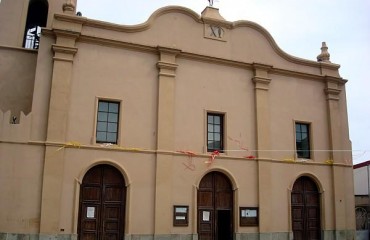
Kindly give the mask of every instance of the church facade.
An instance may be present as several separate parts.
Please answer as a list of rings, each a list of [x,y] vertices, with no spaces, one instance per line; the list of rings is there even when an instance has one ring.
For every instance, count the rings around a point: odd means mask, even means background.
[[[86,18],[75,13],[76,1],[44,0],[1,0],[0,8],[0,239],[155,240],[327,239],[355,239],[355,225],[352,161],[348,127],[345,86],[347,81],[338,74],[339,65],[330,62],[330,55],[324,42],[316,62],[289,55],[279,48],[270,34],[258,24],[248,21],[229,22],[222,17],[217,8],[206,7],[200,15],[184,7],[164,7],[154,12],[146,22],[133,26],[119,25]]]

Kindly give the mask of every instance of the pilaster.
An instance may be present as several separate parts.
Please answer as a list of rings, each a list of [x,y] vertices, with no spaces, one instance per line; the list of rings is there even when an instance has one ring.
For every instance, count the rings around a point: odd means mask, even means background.
[[[56,37],[56,41],[51,50],[54,52],[50,96],[48,120],[47,133],[47,142],[67,142],[67,137],[68,116],[74,55],[78,52],[75,43],[80,33],[67,30],[53,28],[53,31]],[[41,209],[40,236],[51,234],[60,233],[60,228],[59,223],[60,219],[61,199],[64,174],[64,161],[65,149],[51,146],[46,146],[43,177]]]
[[[328,114],[329,136],[331,154],[331,158],[337,163],[343,161],[341,151],[337,151],[342,149],[341,123],[340,114],[339,97],[341,90],[338,81],[334,78],[330,77],[326,77],[326,86],[325,91],[327,98]]]
[[[257,64],[253,64],[254,76],[252,79],[255,84],[255,103],[256,125],[257,147],[258,152],[257,153],[258,158],[271,158],[270,131],[270,114],[269,91],[269,85],[271,81],[268,73],[272,66]],[[271,163],[264,161],[258,161],[258,183],[259,205],[259,212],[260,216],[259,221],[259,228],[260,232],[268,232],[272,231],[270,221],[273,210],[271,206],[271,189],[272,185],[271,174]]]
[[[158,47],[159,55],[159,59],[157,66],[159,70],[158,85],[158,103],[157,136],[157,149],[161,151],[174,150],[175,106],[175,84],[176,70],[178,66],[176,63],[176,57],[181,51],[177,49]],[[172,166],[173,156],[164,154],[159,152],[156,157],[156,176],[155,209],[155,228],[154,230],[156,235],[171,233],[172,219],[172,184]]]
[[[340,95],[341,91],[339,83],[336,78],[330,77],[326,77],[326,87],[324,91],[327,97],[328,124],[329,130],[330,152],[330,156],[334,163],[344,163],[342,148],[342,134],[340,112],[340,103],[339,105]],[[345,179],[345,173],[346,169],[341,166],[333,165],[332,170],[334,193],[333,201],[334,209],[334,215],[335,229],[339,231],[347,229],[346,222],[346,208],[348,204],[346,200],[346,188],[344,183],[343,185],[343,179]],[[335,239],[345,239],[340,237],[339,237],[337,235]]]
[[[254,74],[253,81],[255,84],[255,100],[256,122],[257,150],[258,150],[257,154],[258,158],[271,158],[270,145],[270,108],[268,91],[271,80],[269,77],[268,72],[272,67],[267,65],[257,64],[253,64]]]

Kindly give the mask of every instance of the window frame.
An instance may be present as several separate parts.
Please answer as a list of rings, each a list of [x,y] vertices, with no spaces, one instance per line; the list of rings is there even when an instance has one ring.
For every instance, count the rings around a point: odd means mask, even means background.
[[[106,98],[100,97],[96,97],[95,110],[95,116],[94,127],[93,136],[92,141],[93,139],[93,144],[109,144],[120,145],[121,136],[120,138],[120,136],[122,124],[121,125],[122,113],[122,101],[118,99]],[[118,105],[117,122],[113,122],[117,124],[116,135],[116,137],[115,142],[111,141],[99,141],[97,136],[98,130],[98,126],[99,104],[100,102],[117,103]],[[109,108],[108,110],[107,114],[108,112],[109,114]],[[108,124],[108,119],[107,122]]]
[[[212,152],[217,151],[220,153],[224,153],[226,144],[225,141],[225,134],[226,130],[225,126],[226,120],[226,114],[221,112],[207,111],[206,112],[206,122],[205,120],[206,128],[206,152]],[[209,116],[216,116],[220,117],[220,141],[220,149],[213,148],[209,148],[208,146],[209,138],[209,124],[210,124],[208,120]],[[213,135],[214,134],[218,132],[212,131]]]
[[[313,159],[312,146],[312,138],[311,134],[312,130],[312,125],[310,122],[298,121],[294,121],[294,127],[295,151],[295,155],[297,159]],[[309,148],[307,149],[299,150],[298,147],[298,142],[297,133],[301,133],[299,134],[305,133],[307,134],[308,142],[307,147]],[[300,129],[302,125],[306,126],[307,130],[306,132],[302,131],[303,130],[298,131],[297,129],[297,125],[300,125]],[[308,156],[300,155],[299,156],[299,151],[304,153],[308,152]]]

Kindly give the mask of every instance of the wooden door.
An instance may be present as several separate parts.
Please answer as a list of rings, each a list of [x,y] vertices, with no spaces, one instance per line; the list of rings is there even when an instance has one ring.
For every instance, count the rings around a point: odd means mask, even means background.
[[[79,215],[78,230],[78,236],[79,240],[122,240],[124,236],[124,225],[126,191],[125,182],[121,173],[115,168],[109,165],[98,165],[89,170],[84,177],[80,189]]]
[[[227,176],[218,172],[212,172],[204,176],[200,183],[198,193],[198,234],[199,240],[233,240],[233,192],[231,183]]]
[[[321,231],[320,208],[320,194],[317,187],[316,183],[312,179],[308,177],[301,177],[297,179],[293,187],[291,198],[292,206],[292,218],[293,240],[316,240],[321,239]]]

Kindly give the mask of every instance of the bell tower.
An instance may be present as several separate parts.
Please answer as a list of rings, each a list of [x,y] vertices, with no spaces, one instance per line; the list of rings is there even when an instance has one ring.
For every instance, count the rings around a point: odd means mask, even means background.
[[[30,0],[28,7],[26,22],[25,27],[25,31],[23,41],[23,47],[33,49],[39,49],[39,44],[40,36],[42,27],[46,27],[48,14],[49,5],[47,0]]]
[[[73,12],[77,3],[77,0],[0,0],[0,46],[34,49],[38,49],[40,36],[42,27],[50,27],[52,23],[54,14],[57,13],[63,13],[63,6],[65,4],[74,6]]]

